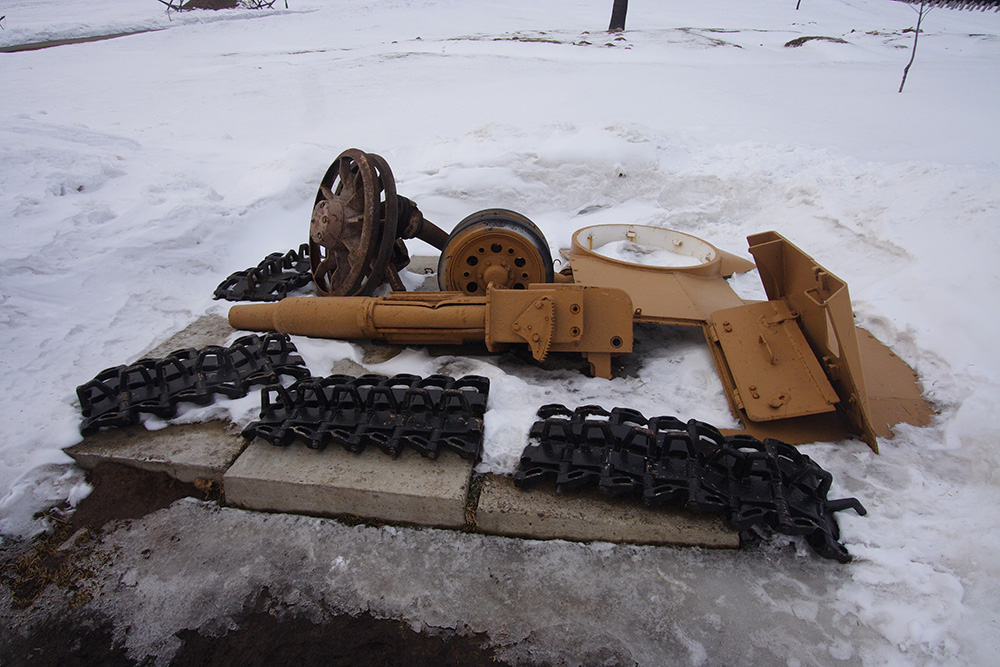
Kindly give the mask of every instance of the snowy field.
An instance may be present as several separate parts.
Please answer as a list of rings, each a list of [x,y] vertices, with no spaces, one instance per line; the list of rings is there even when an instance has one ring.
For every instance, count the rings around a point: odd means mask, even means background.
[[[106,367],[129,362],[205,313],[227,313],[211,292],[227,274],[306,241],[314,189],[332,158],[350,146],[384,155],[395,173],[398,190],[447,231],[471,211],[497,206],[518,210],[539,224],[556,254],[580,226],[630,222],[679,229],[747,257],[745,236],[773,228],[849,283],[858,321],[915,368],[938,414],[927,428],[900,427],[876,457],[861,441],[810,444],[803,450],[835,474],[834,496],[857,496],[870,511],[866,518],[841,513],[843,539],[856,560],[845,567],[818,558],[800,543],[783,537],[740,553],[520,541],[435,531],[355,527],[310,518],[255,515],[183,501],[114,539],[120,544],[183,525],[222,572],[243,572],[244,580],[211,580],[212,614],[233,614],[256,584],[288,577],[275,561],[302,554],[300,608],[322,603],[431,626],[488,633],[510,659],[657,664],[994,664],[1000,647],[1000,489],[997,416],[1000,412],[1000,359],[994,343],[1000,309],[1000,14],[935,10],[927,17],[904,93],[897,92],[917,15],[907,4],[885,0],[785,0],[633,1],[622,37],[605,34],[611,0],[476,2],[469,0],[289,0],[289,10],[171,13],[154,0],[0,0],[0,46],[146,30],[121,38],[0,56],[0,533],[24,537],[45,528],[31,514],[47,505],[87,493],[82,474],[60,450],[79,440],[74,388]],[[610,382],[482,357],[435,357],[415,348],[373,369],[381,372],[483,374],[492,380],[482,471],[512,472],[538,405],[600,403],[735,426],[700,332],[639,327],[636,353]],[[143,632],[120,639],[139,656],[155,649],[169,655],[175,618],[156,605],[169,587],[139,580],[133,612],[151,617]],[[315,375],[326,375],[333,360],[362,356],[355,344],[295,339]],[[252,533],[256,558],[211,546],[219,533],[232,545]],[[742,295],[762,296],[756,273],[735,279]],[[158,564],[181,582],[198,576],[168,560]],[[802,36],[841,38],[791,48],[783,44]],[[251,419],[252,401],[232,407],[236,421]],[[373,551],[389,569],[376,572],[363,556]],[[430,247],[410,242],[411,254],[430,254]],[[403,586],[389,571],[413,578]]]

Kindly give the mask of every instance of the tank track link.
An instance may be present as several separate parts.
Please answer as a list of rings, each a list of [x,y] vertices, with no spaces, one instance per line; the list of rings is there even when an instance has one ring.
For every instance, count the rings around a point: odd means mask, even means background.
[[[93,380],[76,387],[83,417],[80,429],[82,435],[89,435],[103,428],[122,427],[138,423],[140,414],[145,413],[166,419],[175,417],[178,404],[182,402],[206,405],[214,401],[216,393],[231,398],[245,397],[253,385],[276,383],[282,374],[300,379],[310,374],[288,335],[271,333],[262,336],[250,335],[239,338],[230,347],[210,346],[200,349],[188,348],[175,351],[163,358],[146,358],[129,365],[118,366],[101,371]]]
[[[793,446],[773,439],[758,440],[746,435],[725,436],[709,424],[693,420],[684,422],[669,416],[646,418],[636,410],[621,407],[608,411],[598,406],[586,406],[571,410],[560,404],[542,406],[529,434],[536,441],[525,448],[513,480],[520,489],[553,479],[559,493],[594,484],[607,495],[639,495],[647,506],[656,507],[672,502],[682,504],[688,511],[723,513],[732,529],[740,531],[759,524],[788,535],[803,535],[819,556],[847,563],[852,558],[839,540],[839,528],[833,513],[852,508],[860,515],[868,513],[856,498],[827,499],[833,476]]]
[[[309,248],[308,244],[302,244],[297,250],[291,249],[283,255],[277,252],[269,254],[255,267],[233,273],[222,282],[214,291],[214,298],[232,301],[250,301],[271,302],[278,301],[286,297],[288,293],[308,285],[311,281]]]
[[[402,374],[390,377],[372,374],[359,377],[340,375],[299,380],[288,388],[275,384],[263,388],[260,420],[252,423],[242,432],[246,439],[261,438],[276,446],[286,446],[297,439],[314,449],[323,449],[330,444],[337,444],[352,452],[360,452],[371,444],[392,457],[398,457],[405,448],[413,449],[426,458],[436,459],[442,450],[451,450],[467,460],[477,460],[481,452],[483,436],[483,420],[489,389],[489,378],[471,375],[457,379],[442,375],[421,376]]]

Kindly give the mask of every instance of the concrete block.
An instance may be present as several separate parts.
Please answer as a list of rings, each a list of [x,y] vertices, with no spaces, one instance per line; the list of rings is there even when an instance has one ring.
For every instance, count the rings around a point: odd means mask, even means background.
[[[515,487],[511,477],[487,475],[484,479],[476,513],[476,525],[479,532],[543,539],[562,539],[576,541],[601,541],[646,544],[735,548],[739,546],[738,534],[727,527],[720,516],[694,514],[670,507],[654,509],[643,506],[633,499],[607,497],[593,489],[558,496],[550,484],[523,491]]]
[[[328,375],[338,374],[349,375],[355,377],[359,377],[373,372],[350,359],[341,359],[333,362]]]
[[[149,431],[140,426],[102,431],[86,438],[80,443],[63,450],[85,469],[92,469],[102,462],[113,462],[148,471],[163,472],[185,483],[193,483],[196,479],[221,480],[224,473],[246,444],[238,431],[229,431],[223,422],[213,421],[206,423],[175,425],[156,431]]]
[[[206,315],[194,321],[184,329],[176,333],[144,354],[143,357],[154,358],[162,358],[174,351],[187,348],[195,348],[199,349],[211,345],[224,345],[228,336],[234,333],[234,329],[230,326],[226,318],[216,315]],[[241,332],[245,335],[251,332]]]
[[[412,256],[406,270],[416,274],[424,276],[424,282],[414,291],[437,291],[439,288],[437,278],[437,269],[439,261],[439,256]]]
[[[252,442],[224,475],[225,502],[233,506],[257,510],[285,512],[324,516],[351,515],[385,521],[455,528],[465,526],[465,509],[473,464],[449,452],[442,452],[437,460],[428,460],[411,450],[406,450],[395,460],[370,446],[362,453],[347,452],[337,445],[321,451],[311,449],[296,441],[287,447],[277,447],[259,439]]]

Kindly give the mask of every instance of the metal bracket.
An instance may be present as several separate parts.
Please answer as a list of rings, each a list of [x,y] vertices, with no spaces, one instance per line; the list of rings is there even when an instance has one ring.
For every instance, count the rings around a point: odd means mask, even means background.
[[[544,361],[552,345],[555,327],[555,303],[547,296],[542,296],[533,302],[517,319],[512,326],[513,332],[524,339],[529,344],[534,358],[538,361]]]

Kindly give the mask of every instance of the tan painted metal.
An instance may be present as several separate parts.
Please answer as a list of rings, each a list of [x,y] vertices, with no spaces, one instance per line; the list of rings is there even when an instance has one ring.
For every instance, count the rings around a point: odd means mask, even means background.
[[[287,298],[279,303],[232,307],[229,321],[235,328],[278,331],[308,336],[349,339],[376,338],[399,344],[458,344],[481,341],[493,352],[513,343],[527,344],[536,360],[544,360],[550,352],[579,352],[589,360],[594,375],[611,378],[611,357],[632,352],[632,321],[702,327],[731,408],[747,432],[759,438],[772,437],[794,444],[841,439],[854,432],[877,451],[877,437],[889,437],[896,423],[927,424],[933,411],[922,395],[914,371],[869,333],[856,327],[846,284],[776,232],[759,233],[747,239],[769,301],[747,303],[734,292],[724,277],[754,268],[754,264],[682,232],[636,225],[602,225],[576,231],[569,254],[572,275],[559,274],[558,283],[534,283],[523,289],[502,289],[511,274],[476,270],[475,279],[486,284],[485,295],[468,296],[459,292],[396,292],[386,297]],[[649,266],[607,257],[597,251],[614,241],[627,241],[685,256],[689,266]],[[451,257],[487,260],[530,253],[510,241],[512,252],[479,252],[473,228]],[[524,270],[533,278],[544,269],[533,265]]]
[[[529,219],[518,213],[504,209],[487,209],[470,215],[457,225],[448,238],[442,250],[438,266],[439,287],[444,291],[457,291],[472,295],[483,295],[489,285],[499,288],[524,289],[528,284],[553,282],[552,260],[543,234]]]
[[[635,320],[702,327],[731,407],[749,433],[758,437],[773,437],[793,444],[841,439],[854,432],[877,451],[877,437],[890,437],[892,426],[902,421],[916,425],[928,424],[933,410],[921,394],[915,372],[869,333],[855,326],[847,285],[775,231],[752,235],[748,240],[768,298],[767,302],[746,302],[735,293],[723,276],[753,268],[752,264],[689,235],[670,230],[633,225],[608,225],[581,229],[574,234],[569,257],[577,284],[616,286],[626,290],[633,299]],[[594,251],[609,243],[622,240],[668,250],[700,260],[695,266],[676,267],[640,265],[604,256]]]
[[[626,292],[617,289],[574,285],[534,284],[523,290],[488,289],[485,296],[468,296],[453,292],[394,293],[386,297],[305,297],[287,298],[276,303],[235,306],[230,310],[229,321],[233,328],[260,331],[272,331],[316,337],[346,339],[380,339],[399,344],[459,344],[481,340],[492,352],[512,343],[526,343],[537,360],[543,361],[550,352],[577,352],[587,359],[595,376],[611,378],[611,357],[631,352],[633,343],[632,304]]]
[[[699,326],[716,310],[743,305],[743,301],[729,287],[724,278],[732,273],[752,270],[755,266],[747,260],[723,251],[700,239],[677,231],[638,225],[601,225],[580,229],[573,236],[569,258],[576,284],[616,287],[625,290],[632,298],[637,321]],[[659,248],[700,261],[696,266],[671,267],[636,264],[606,257],[595,251],[607,244],[625,239],[641,246]]]
[[[894,424],[904,421],[918,426],[928,424],[933,410],[921,394],[915,372],[868,332],[856,327],[847,284],[821,266],[807,254],[776,232],[765,232],[748,237],[750,252],[754,255],[762,281],[770,303],[783,302],[795,317],[802,334],[837,394],[839,411],[846,418],[851,430],[877,451],[876,436],[889,437]]]

